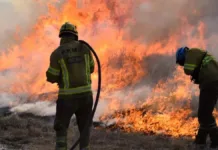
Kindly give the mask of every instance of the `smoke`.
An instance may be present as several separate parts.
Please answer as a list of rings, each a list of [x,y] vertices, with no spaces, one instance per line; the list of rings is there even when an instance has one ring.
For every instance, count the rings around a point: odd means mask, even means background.
[[[1,93],[0,96],[0,108],[9,106],[16,100],[16,96],[12,94],[5,93]]]
[[[172,0],[168,1],[160,0],[154,0],[152,1],[146,1],[140,4],[139,7],[134,10],[133,15],[135,22],[131,27],[130,32],[131,36],[129,36],[133,39],[141,37],[143,37],[143,42],[148,43],[157,41],[165,39],[167,39],[170,34],[171,36],[174,31],[179,27],[180,21],[180,13],[187,4],[187,1],[180,1]]]
[[[217,29],[218,19],[218,11],[216,7],[218,5],[218,1],[214,0],[205,1],[203,0],[197,0],[191,1],[185,0],[181,1],[175,0],[171,0],[167,1],[163,0],[151,0],[149,1],[144,1],[139,3],[138,6],[135,6],[131,15],[134,19],[134,23],[131,23],[128,27],[128,32],[130,40],[136,40],[141,39],[141,42],[147,45],[160,41],[161,41],[164,48],[164,41],[169,39],[169,37],[176,34],[179,38],[178,39],[179,44],[178,47],[183,46],[187,46],[192,47],[187,40],[191,40],[185,35],[181,33],[185,32],[191,32],[191,38],[196,38],[198,43],[192,43],[200,48],[204,48],[202,42],[205,42],[206,46],[206,50],[211,53],[218,59],[217,45],[218,27]],[[168,55],[167,53],[163,55],[154,54],[154,56],[149,56],[144,59],[149,65],[145,66],[149,73],[147,77],[148,81],[152,80],[155,83],[161,79],[165,80],[166,78],[171,76],[175,69],[175,55]],[[199,32],[197,32],[198,27],[201,22],[204,22],[205,26],[204,31],[204,35],[205,41],[200,40]],[[185,17],[189,25],[193,26],[195,29],[191,31],[187,28],[185,28],[184,19]],[[177,47],[173,47],[174,51],[175,51]]]
[[[148,43],[157,41],[167,39],[169,35],[171,35],[179,29],[181,29],[182,25],[181,22],[184,17],[188,19],[190,25],[197,26],[201,20],[206,24],[206,38],[208,38],[217,32],[216,23],[217,25],[217,17],[218,11],[216,7],[218,3],[216,0],[208,0],[210,1],[198,0],[191,1],[185,0],[181,1],[173,0],[166,1],[162,0],[154,0],[142,2],[139,6],[134,9],[133,16],[135,20],[134,24],[132,24],[130,32],[132,39],[144,36],[144,42]]]
[[[182,19],[186,18],[189,24],[195,27],[196,29],[200,22],[205,22],[205,29],[206,49],[218,59],[217,44],[217,36],[218,30],[217,26],[218,20],[218,11],[216,7],[218,5],[218,1],[214,0],[205,1],[203,0],[196,0],[192,1],[184,0],[183,1],[173,0],[166,1],[162,0],[153,0],[149,1],[142,2],[139,6],[134,9],[132,18],[133,17],[135,21],[131,26],[129,30],[130,38],[133,40],[138,39],[143,37],[142,42],[146,44],[154,43],[154,42],[167,40],[171,36],[176,33],[179,33],[176,35],[180,36],[179,41],[179,46],[189,46],[187,40],[188,40],[187,36],[183,35],[180,30],[183,30],[183,32],[189,32],[185,29],[183,27]],[[159,56],[160,59],[152,59],[149,64],[155,64],[155,70],[159,71],[164,77],[166,74],[166,68],[170,75],[175,63],[168,63],[172,61],[170,60],[175,60],[174,55],[170,58],[168,58],[168,61],[164,63],[162,60],[167,57],[165,56]],[[192,32],[190,36],[200,38],[197,32]],[[201,47],[202,43],[196,43],[193,45],[199,45],[199,49],[204,47]],[[167,62],[167,66],[163,68],[166,64]]]
[[[41,101],[33,103],[29,103],[21,104],[16,106],[11,109],[12,112],[23,113],[29,113],[34,114],[38,116],[53,116],[55,114],[56,110],[56,106],[54,102],[49,101],[43,102],[44,101],[40,102]]]
[[[24,37],[31,31],[33,26],[36,24],[38,17],[46,13],[48,10],[47,4],[51,3],[52,4],[56,6],[60,6],[66,0],[61,0],[57,2],[55,2],[52,0],[45,1],[39,0],[30,0],[26,1],[20,0],[0,0],[0,16],[1,20],[0,29],[1,27],[0,34],[0,39],[1,43],[0,50],[4,50],[8,48],[16,43],[18,43],[23,40],[23,36]]]

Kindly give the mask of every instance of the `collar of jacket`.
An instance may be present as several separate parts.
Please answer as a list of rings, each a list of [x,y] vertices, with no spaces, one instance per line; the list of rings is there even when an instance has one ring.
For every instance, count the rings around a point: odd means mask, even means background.
[[[61,45],[62,45],[70,42],[78,40],[74,37],[63,37],[62,39],[61,37],[60,44]]]

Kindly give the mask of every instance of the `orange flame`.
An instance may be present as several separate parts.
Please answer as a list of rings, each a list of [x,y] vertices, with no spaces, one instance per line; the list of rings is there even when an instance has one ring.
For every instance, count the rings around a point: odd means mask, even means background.
[[[161,81],[152,89],[147,98],[141,98],[136,100],[138,102],[126,102],[121,98],[124,104],[120,103],[118,96],[110,96],[113,92],[125,90],[129,88],[130,93],[124,96],[134,100],[138,96],[130,91],[144,80],[149,73],[146,66],[154,64],[144,64],[144,61],[147,57],[155,54],[173,56],[181,38],[178,35],[182,35],[187,38],[187,44],[191,47],[200,47],[205,48],[206,44],[204,36],[205,24],[201,21],[197,27],[190,25],[185,17],[181,18],[181,28],[171,35],[163,40],[147,44],[143,42],[143,38],[131,40],[131,35],[127,32],[129,24],[135,24],[134,20],[124,16],[130,14],[134,2],[130,0],[121,5],[114,0],[107,3],[100,0],[94,0],[90,2],[88,7],[77,8],[76,0],[67,0],[59,10],[49,3],[48,7],[49,11],[47,15],[40,17],[30,33],[24,39],[19,45],[15,45],[0,55],[0,72],[10,72],[7,78],[1,80],[1,84],[7,84],[9,89],[1,88],[1,92],[7,92],[17,94],[28,93],[30,101],[36,95],[57,91],[57,86],[46,83],[45,72],[48,67],[50,54],[59,44],[58,34],[60,26],[67,21],[71,22],[77,25],[79,30],[79,34],[81,38],[88,41],[94,48],[97,52],[101,60],[103,81],[101,99],[107,99],[109,102],[107,111],[105,110],[102,117],[122,108],[134,108],[138,106],[148,107],[149,108],[145,114],[140,111],[134,110],[123,119],[120,115],[115,116],[117,125],[122,127],[127,131],[137,131],[159,133],[175,136],[193,136],[197,126],[197,119],[191,116],[190,102],[198,89],[190,83],[189,78],[184,75],[181,68],[176,68],[172,77],[166,81]],[[92,76],[93,82],[93,89],[96,89],[97,74],[96,70]],[[53,95],[45,98],[49,100],[55,100],[56,95]],[[194,29],[199,33],[196,37],[191,36]],[[148,95],[142,91],[142,96]]]

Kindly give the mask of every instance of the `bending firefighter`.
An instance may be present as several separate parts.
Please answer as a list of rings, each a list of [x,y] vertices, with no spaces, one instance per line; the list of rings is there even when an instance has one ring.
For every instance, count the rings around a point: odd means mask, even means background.
[[[91,127],[85,128],[88,120],[91,115],[93,103],[92,91],[91,86],[91,74],[94,70],[94,61],[89,48],[84,44],[78,41],[78,34],[76,26],[67,22],[61,26],[59,37],[61,38],[60,42],[60,46],[51,54],[50,59],[50,65],[46,73],[47,81],[53,83],[58,83],[59,91],[56,109],[56,116],[54,124],[54,128],[56,132],[56,150],[67,150],[67,131],[72,115],[75,114],[77,121],[78,126],[80,133],[85,132],[85,136],[81,137],[80,144],[80,150],[88,150],[89,145],[90,131]]]
[[[193,48],[189,49],[188,47],[182,47],[177,50],[176,57],[176,63],[180,65],[180,66],[184,66],[184,71],[186,75],[190,75],[192,80],[195,84],[199,84],[200,91],[199,102],[198,115],[198,119],[200,126],[197,133],[195,140],[196,147],[201,148],[205,148],[206,146],[206,140],[208,135],[209,135],[211,142],[211,143],[210,147],[218,149],[218,130],[214,116],[212,114],[216,104],[218,95],[218,64],[216,60],[207,52],[197,48]]]

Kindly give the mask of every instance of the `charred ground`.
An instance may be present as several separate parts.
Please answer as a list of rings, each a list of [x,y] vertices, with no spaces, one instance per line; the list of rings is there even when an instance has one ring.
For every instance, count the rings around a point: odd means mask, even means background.
[[[55,143],[55,135],[53,129],[53,123],[54,117],[38,117],[28,114],[24,115],[13,114],[9,115],[0,117],[0,132],[1,130],[0,139],[0,143],[9,146],[8,149],[15,150],[53,150]],[[91,142],[91,150],[102,150],[100,149],[108,150],[181,150],[191,150],[191,143],[192,143],[190,138],[176,138],[169,137],[162,135],[147,135],[143,133],[125,133],[119,130],[112,130],[107,128],[99,127],[98,128],[96,123],[93,127]],[[74,142],[70,139],[76,139],[79,135],[75,122],[72,120],[69,130],[68,135],[69,142],[69,146]]]

